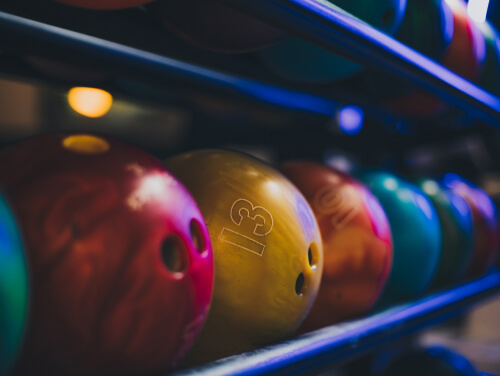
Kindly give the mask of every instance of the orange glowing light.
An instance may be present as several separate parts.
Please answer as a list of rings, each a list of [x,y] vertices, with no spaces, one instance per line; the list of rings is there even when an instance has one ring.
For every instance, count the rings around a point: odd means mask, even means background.
[[[113,98],[111,94],[103,90],[94,88],[82,87],[71,88],[68,94],[68,101],[72,109],[78,113],[87,117],[96,118],[104,116],[110,109],[113,102]]]

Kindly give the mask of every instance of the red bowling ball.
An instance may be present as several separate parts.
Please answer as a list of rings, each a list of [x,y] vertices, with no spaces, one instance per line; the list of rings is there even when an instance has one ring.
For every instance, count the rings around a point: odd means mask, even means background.
[[[313,210],[319,225],[324,247],[324,263],[322,280],[317,298],[301,329],[303,332],[312,330],[339,322],[343,320],[364,314],[372,307],[379,296],[389,276],[393,258],[393,248],[391,232],[388,220],[379,202],[365,186],[338,170],[312,162],[289,162],[280,166],[280,170],[295,184],[307,199]]]
[[[32,302],[25,345],[19,361],[18,375],[77,375],[154,374],[167,371],[178,364],[193,343],[202,327],[208,311],[213,286],[213,261],[208,232],[203,218],[194,200],[180,182],[164,168],[160,162],[141,150],[118,141],[89,135],[64,135],[56,134],[31,139],[1,151],[0,182],[19,221],[24,238],[31,274]]]
[[[184,0],[180,1],[168,0],[159,0],[147,7],[159,20],[161,24],[184,40],[198,47],[218,52],[233,53],[240,53],[254,51],[272,44],[283,38],[286,34],[282,31],[246,14],[215,0]]]

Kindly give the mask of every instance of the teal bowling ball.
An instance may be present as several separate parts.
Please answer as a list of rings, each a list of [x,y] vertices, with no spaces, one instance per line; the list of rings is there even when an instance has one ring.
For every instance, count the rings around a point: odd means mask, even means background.
[[[23,337],[28,304],[28,282],[27,269],[21,237],[12,214],[5,200],[0,195],[0,376],[7,375],[13,366]]]
[[[258,55],[263,64],[276,74],[286,79],[296,82],[314,84],[323,84],[335,82],[350,77],[360,72],[362,67],[343,57],[295,37],[288,38],[270,47],[257,51]],[[398,30],[402,21],[406,5],[406,0],[336,0],[328,2],[324,0],[324,4],[333,4],[335,8],[343,13],[347,12],[385,33],[393,36]]]
[[[439,346],[433,346],[428,348],[419,350],[403,355],[390,364],[383,376],[440,376],[477,376],[479,374],[470,361],[463,356],[449,349]]]
[[[454,23],[452,10],[447,4],[445,0],[407,0],[407,8],[399,31],[396,35],[396,39],[427,56],[437,60],[441,60],[447,47],[450,43],[453,37],[453,33]]]
[[[437,212],[429,198],[415,185],[387,172],[366,171],[357,174],[358,178],[367,186],[380,202],[388,218],[393,235],[394,251],[393,264],[387,284],[378,303],[379,307],[394,303],[402,300],[414,298],[423,293],[432,281],[438,266],[441,256],[442,234]]]
[[[434,205],[437,211],[441,225],[443,238],[441,259],[436,274],[432,283],[432,286],[437,288],[451,285],[460,281],[464,276],[473,251],[474,240],[472,211],[464,198],[445,188],[436,181],[431,179],[423,179],[417,184],[430,199]]]

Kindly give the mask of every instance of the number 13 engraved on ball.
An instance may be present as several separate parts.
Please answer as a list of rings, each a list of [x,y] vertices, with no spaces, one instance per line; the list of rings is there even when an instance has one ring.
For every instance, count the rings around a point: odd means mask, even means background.
[[[259,242],[259,237],[263,237],[270,233],[273,227],[273,218],[269,211],[262,207],[253,205],[250,201],[243,199],[239,199],[233,203],[230,212],[230,217],[233,223],[238,227],[238,232],[224,227],[219,238],[223,241],[234,245],[256,254],[262,256],[265,248],[265,244]]]

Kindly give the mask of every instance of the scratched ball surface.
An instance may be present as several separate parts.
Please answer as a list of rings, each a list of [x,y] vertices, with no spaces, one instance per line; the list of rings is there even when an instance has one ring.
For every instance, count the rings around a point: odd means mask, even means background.
[[[276,170],[261,161],[241,153],[218,150],[203,150],[176,156],[166,161],[168,167],[188,188],[197,202],[207,222],[214,252],[215,272],[214,296],[208,319],[200,337],[189,356],[189,364],[195,364],[254,349],[287,338],[299,327],[317,295],[323,266],[322,243],[316,220],[308,203],[295,186]]]
[[[283,38],[287,33],[247,14],[216,0],[184,0],[180,1],[170,0],[160,0],[152,3],[147,7],[163,26],[185,41],[203,49],[226,53],[240,53],[254,51],[272,44]]]
[[[498,212],[495,204],[485,191],[466,179],[458,175],[450,173],[445,175],[443,179],[444,186],[465,199],[469,205],[472,212],[474,240],[472,255],[466,273],[466,277],[476,277],[486,273],[489,268],[495,263],[498,251]]]
[[[162,163],[139,149],[115,140],[89,135],[73,135],[53,134],[27,140],[1,151],[0,182],[19,222],[24,237],[32,290],[27,336],[20,360],[19,374],[68,375],[144,374],[166,371],[179,362],[197,336],[207,315],[213,285],[213,262],[208,232],[196,203],[179,181],[164,168]]]
[[[81,8],[101,10],[113,10],[129,8],[140,6],[152,1],[154,0],[53,0],[61,3]]]
[[[10,209],[2,195],[0,195],[0,375],[7,375],[15,362],[22,339],[25,328],[25,321],[27,316],[28,302],[28,282],[27,269],[22,241],[17,224]]]
[[[395,175],[390,173],[374,171],[367,171],[357,175],[368,187],[382,205],[388,218],[392,231],[394,246],[394,254],[393,263],[388,282],[380,299],[381,304],[392,303],[399,300],[413,298],[424,292],[429,285],[436,271],[441,255],[442,233],[437,213],[432,203],[418,187]]]
[[[391,232],[388,220],[378,200],[361,184],[347,175],[335,169],[313,162],[289,162],[281,165],[280,169],[299,189],[307,199],[313,210],[319,225],[323,242],[324,258],[323,276],[318,296],[300,331],[309,331],[360,315],[366,312],[373,306],[388,278],[392,263],[393,249]]]
[[[436,287],[440,287],[449,286],[460,281],[464,276],[472,255],[474,241],[472,212],[466,200],[459,195],[445,188],[438,182],[432,179],[423,179],[417,183],[423,191],[430,199],[436,208],[439,218],[443,234],[442,253],[438,268],[435,276],[432,285]]]

